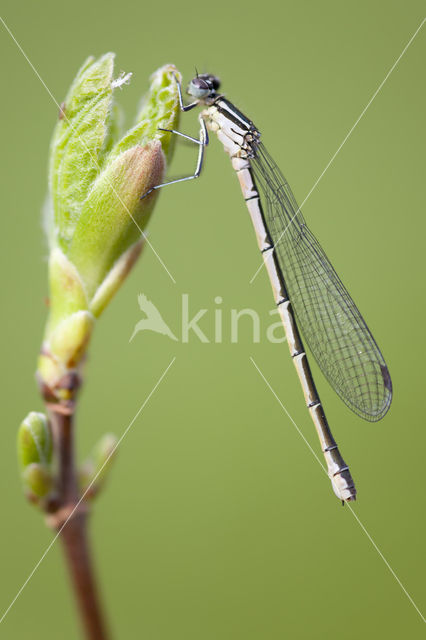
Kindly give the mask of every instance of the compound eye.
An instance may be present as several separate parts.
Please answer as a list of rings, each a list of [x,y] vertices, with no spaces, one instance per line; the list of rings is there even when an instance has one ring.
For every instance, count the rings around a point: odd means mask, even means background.
[[[191,95],[197,98],[202,98],[206,96],[210,93],[211,89],[211,85],[204,79],[200,77],[196,77],[189,83],[187,91],[189,95]]]
[[[193,80],[193,81],[195,85],[200,89],[198,90],[209,90],[209,82],[204,79],[200,77],[198,77]]]

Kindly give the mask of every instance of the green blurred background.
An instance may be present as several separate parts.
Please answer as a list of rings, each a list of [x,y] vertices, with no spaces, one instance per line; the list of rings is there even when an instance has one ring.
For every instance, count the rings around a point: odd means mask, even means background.
[[[97,503],[91,529],[99,575],[115,638],[161,640],[262,640],[328,638],[422,638],[422,620],[348,508],[342,509],[319,465],[249,360],[252,356],[315,451],[321,453],[285,344],[253,343],[248,320],[237,344],[230,344],[229,309],[254,308],[266,326],[273,303],[265,270],[249,285],[260,259],[250,221],[229,162],[217,140],[212,138],[202,179],[163,190],[150,229],[150,239],[177,282],[173,283],[149,248],[96,329],[78,419],[78,448],[82,458],[105,430],[121,435],[173,357],[174,364],[123,441],[109,487]],[[2,16],[59,103],[83,60],[90,54],[117,52],[117,70],[134,71],[132,83],[118,96],[131,119],[152,71],[166,62],[174,62],[188,81],[196,67],[220,75],[225,93],[261,128],[263,138],[301,203],[423,18],[423,2],[217,2],[213,3],[55,2],[4,2]],[[351,414],[317,371],[318,386],[334,433],[356,480],[360,498],[353,509],[418,606],[424,606],[424,316],[424,148],[426,26],[421,31],[305,205],[304,213],[370,324],[388,362],[396,391],[392,408],[382,423],[368,424]],[[3,121],[1,171],[3,180],[2,285],[2,420],[1,475],[2,497],[0,610],[6,609],[52,539],[41,518],[23,499],[15,459],[15,428],[28,411],[42,408],[32,374],[46,316],[46,252],[39,214],[45,196],[48,146],[58,109],[4,28],[1,36]],[[0,636],[9,639],[69,639],[81,637],[58,543],[53,546],[0,626]],[[213,339],[215,296],[223,297],[224,343],[201,344],[194,335],[186,345],[147,331],[127,342],[140,315],[136,299],[139,291],[151,298],[175,332],[180,333],[181,294],[189,293],[190,311],[210,309],[199,326]],[[180,144],[169,175],[186,175],[195,165],[196,149]],[[198,128],[195,113],[182,117],[181,130],[196,135]]]

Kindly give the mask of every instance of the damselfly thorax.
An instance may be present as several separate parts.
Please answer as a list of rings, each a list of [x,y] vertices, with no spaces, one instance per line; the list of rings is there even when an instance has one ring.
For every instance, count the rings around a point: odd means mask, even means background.
[[[260,140],[260,134],[252,121],[247,118],[230,102],[222,96],[218,96],[212,104],[202,111],[202,116],[205,120],[209,129],[216,134],[218,138],[222,143],[225,150],[231,157],[249,158],[255,156],[257,146]]]

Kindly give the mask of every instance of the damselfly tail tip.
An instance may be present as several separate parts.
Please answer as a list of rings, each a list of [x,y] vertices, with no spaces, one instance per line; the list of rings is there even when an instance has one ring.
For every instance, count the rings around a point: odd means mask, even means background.
[[[342,503],[354,501],[356,500],[356,489],[353,481],[350,475],[349,469],[347,467],[331,477],[331,482],[333,490],[336,496]]]

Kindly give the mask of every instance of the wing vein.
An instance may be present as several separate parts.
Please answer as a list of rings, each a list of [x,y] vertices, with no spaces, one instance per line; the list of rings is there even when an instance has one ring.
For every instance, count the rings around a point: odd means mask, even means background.
[[[257,143],[251,161],[254,175],[263,203],[265,222],[274,244],[274,251],[301,331],[319,366],[335,391],[354,412],[367,420],[376,421],[383,417],[389,408],[392,397],[392,386],[389,372],[380,350],[357,307],[341,281],[315,236],[308,228],[288,183],[262,143]]]

